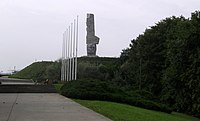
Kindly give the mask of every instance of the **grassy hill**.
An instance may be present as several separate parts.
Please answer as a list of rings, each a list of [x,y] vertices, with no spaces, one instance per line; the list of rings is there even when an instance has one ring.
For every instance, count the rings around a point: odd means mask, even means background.
[[[36,62],[28,66],[22,70],[15,74],[9,77],[16,78],[27,79],[31,79],[40,81],[45,80],[45,72],[48,66],[49,66],[55,62],[50,62],[45,61],[41,62]]]
[[[37,62],[33,63],[25,68],[19,72],[9,77],[16,78],[27,79],[31,79],[39,81],[38,82],[46,80],[46,79],[59,81],[60,79],[60,74],[61,66],[60,68],[61,63],[57,61],[53,62],[45,61],[41,61],[43,62]],[[97,68],[102,65],[106,66],[113,65],[112,63],[116,61],[117,61],[118,58],[102,57],[79,57],[78,60],[78,77],[81,78],[90,77],[88,76],[93,75],[88,71],[86,70],[91,70],[96,72],[99,73],[98,69],[96,69]],[[94,69],[95,67],[95,70]]]

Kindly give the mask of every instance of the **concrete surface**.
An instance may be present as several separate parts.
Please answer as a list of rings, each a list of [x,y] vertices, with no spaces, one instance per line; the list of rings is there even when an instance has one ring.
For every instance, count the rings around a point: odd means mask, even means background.
[[[10,94],[5,93],[1,93],[0,96],[0,121],[111,121],[103,116],[92,111],[80,105],[65,97],[55,93],[8,93]]]

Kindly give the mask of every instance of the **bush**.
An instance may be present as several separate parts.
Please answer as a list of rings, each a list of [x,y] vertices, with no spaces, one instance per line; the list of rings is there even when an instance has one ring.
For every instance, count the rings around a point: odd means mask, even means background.
[[[142,96],[137,96],[140,94],[137,94],[138,92],[130,94],[126,92],[116,85],[109,81],[104,81],[92,79],[80,79],[82,80],[71,81],[66,83],[61,89],[61,94],[67,97],[71,98],[89,100],[95,100],[110,101],[114,102],[123,103],[127,104],[144,108],[153,110],[160,111],[164,112],[171,113],[171,109],[170,109],[166,106],[157,102],[151,101],[141,97]]]

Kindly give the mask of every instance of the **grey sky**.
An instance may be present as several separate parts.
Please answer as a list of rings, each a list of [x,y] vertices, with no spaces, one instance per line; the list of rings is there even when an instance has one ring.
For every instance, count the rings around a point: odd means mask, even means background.
[[[12,69],[15,65],[17,69],[21,69],[30,64],[36,60],[55,60],[61,57],[62,35],[66,28],[73,20],[79,14],[79,44],[78,55],[82,56],[86,55],[86,23],[86,13],[95,13],[96,30],[96,34],[100,39],[100,43],[98,46],[97,54],[100,56],[109,56],[118,57],[122,49],[126,48],[130,43],[131,39],[136,38],[139,34],[143,33],[146,28],[153,25],[160,20],[173,15],[178,16],[182,15],[186,17],[190,16],[191,12],[200,9],[200,0],[0,0],[0,50],[1,54],[0,59],[0,71],[6,71]]]

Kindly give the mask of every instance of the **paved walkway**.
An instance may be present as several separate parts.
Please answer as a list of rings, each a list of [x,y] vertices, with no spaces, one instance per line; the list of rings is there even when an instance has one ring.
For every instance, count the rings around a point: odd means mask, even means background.
[[[18,93],[20,94],[15,93],[11,93],[9,94],[5,93],[1,93],[0,96],[0,121],[111,121],[103,116],[92,111],[84,107],[65,97],[55,93],[50,93],[46,94],[42,93]]]

